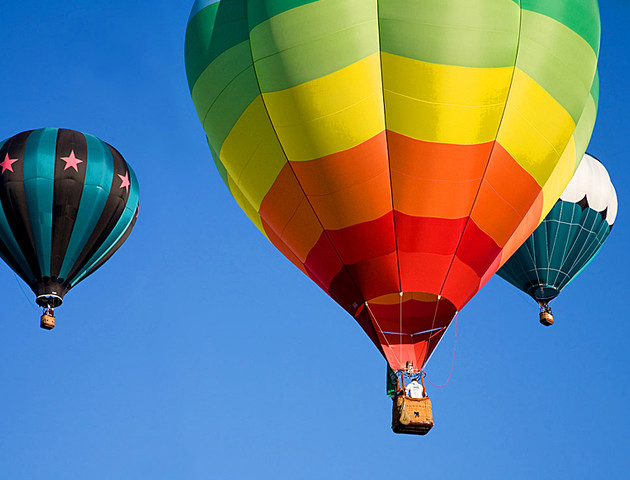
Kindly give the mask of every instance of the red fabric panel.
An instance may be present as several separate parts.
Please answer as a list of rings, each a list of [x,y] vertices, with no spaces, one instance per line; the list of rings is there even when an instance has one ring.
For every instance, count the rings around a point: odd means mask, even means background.
[[[501,250],[493,240],[489,236],[479,229],[471,218],[467,224],[457,251],[457,257],[473,269],[480,279],[485,273]]]
[[[341,230],[327,231],[328,235],[344,263],[348,265],[353,264],[376,257],[384,256],[396,251],[396,245],[394,231],[393,216],[391,212],[386,215],[376,220],[345,228]]]

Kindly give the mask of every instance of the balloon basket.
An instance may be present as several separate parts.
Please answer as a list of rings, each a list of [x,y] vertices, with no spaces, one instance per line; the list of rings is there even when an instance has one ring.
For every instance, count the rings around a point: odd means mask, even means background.
[[[545,326],[550,326],[554,324],[553,314],[544,311],[540,313],[539,319],[541,324]]]
[[[393,397],[392,430],[396,433],[422,435],[426,435],[433,426],[433,420],[431,400],[427,397],[421,398],[411,398],[403,395]]]
[[[55,317],[51,315],[45,314],[44,313],[41,317],[40,322],[40,327],[47,330],[52,330],[55,326]]]

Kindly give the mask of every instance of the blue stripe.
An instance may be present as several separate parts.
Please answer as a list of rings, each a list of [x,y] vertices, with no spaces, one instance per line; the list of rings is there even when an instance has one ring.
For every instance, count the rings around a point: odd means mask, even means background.
[[[126,206],[121,216],[113,230],[97,251],[86,264],[84,268],[79,271],[69,286],[73,287],[82,280],[91,269],[113,248],[132,222],[134,216],[139,202],[139,187],[137,179],[134,172],[128,164],[127,167],[130,174],[130,191]]]
[[[194,4],[189,17],[188,22],[198,13],[203,9],[210,5],[215,4],[213,3],[217,3],[221,0],[196,0],[195,4]]]
[[[36,249],[41,277],[50,276],[52,231],[54,174],[57,134],[58,130],[54,128],[46,128],[32,132],[26,143],[24,155],[24,187],[31,228]]]
[[[59,279],[65,279],[73,267],[91,235],[101,215],[109,195],[114,173],[113,159],[109,147],[103,142],[92,135],[84,134],[87,144],[88,157],[86,163],[86,175],[80,203],[72,233],[59,275]]]

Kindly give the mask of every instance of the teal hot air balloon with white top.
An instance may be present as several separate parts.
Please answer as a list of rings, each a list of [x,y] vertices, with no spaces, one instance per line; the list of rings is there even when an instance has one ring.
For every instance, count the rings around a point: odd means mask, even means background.
[[[615,221],[618,207],[616,191],[611,182],[608,172],[599,160],[586,154],[570,182],[551,211],[528,239],[503,266],[498,272],[500,276],[533,298],[541,306],[540,321],[547,326],[553,324],[553,318],[549,304],[596,256],[610,232]]]

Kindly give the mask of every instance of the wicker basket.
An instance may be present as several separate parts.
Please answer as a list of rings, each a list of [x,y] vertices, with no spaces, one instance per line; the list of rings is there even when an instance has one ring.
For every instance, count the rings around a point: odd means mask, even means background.
[[[49,330],[53,329],[55,325],[55,317],[47,314],[45,314],[41,316],[40,325],[41,328]]]
[[[428,397],[414,399],[403,395],[399,395],[393,399],[392,430],[396,433],[400,433],[424,435],[433,427],[433,421],[431,401]]]
[[[541,324],[545,326],[550,326],[554,324],[553,315],[550,313],[544,311],[540,313],[539,319]]]

